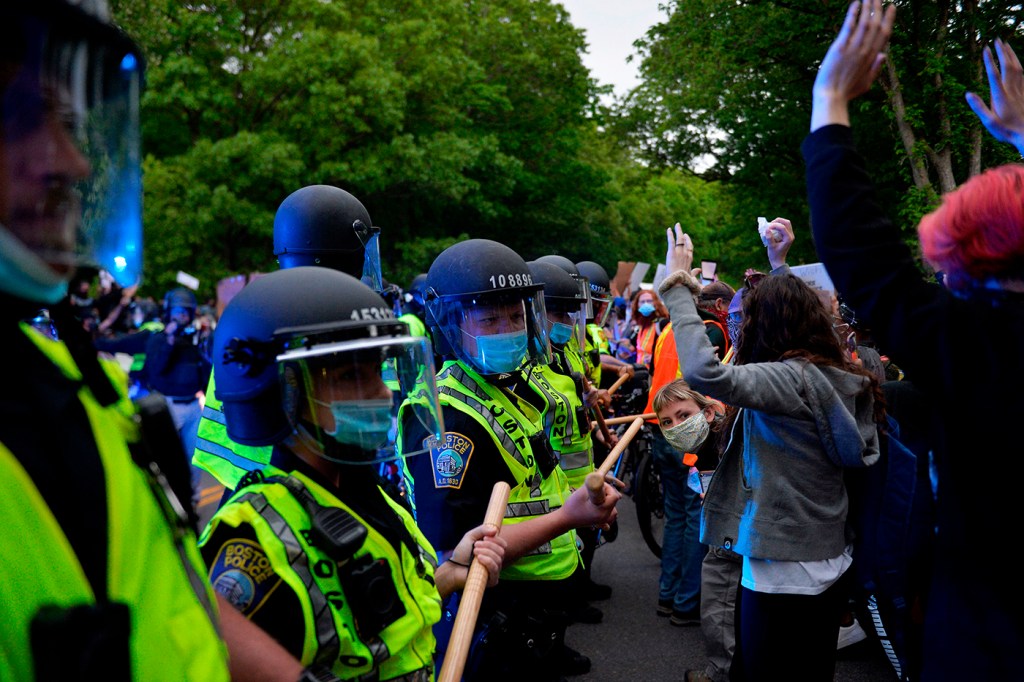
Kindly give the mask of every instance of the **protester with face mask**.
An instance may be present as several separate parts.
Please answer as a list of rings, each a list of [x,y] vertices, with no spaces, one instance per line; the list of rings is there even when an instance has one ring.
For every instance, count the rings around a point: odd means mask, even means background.
[[[713,439],[709,439],[710,427],[718,415],[715,402],[692,390],[683,379],[675,379],[660,388],[652,401],[661,433],[669,446],[653,450],[659,467],[664,494],[665,523],[662,551],[657,615],[669,617],[672,625],[683,626],[700,624],[700,568],[706,549],[698,540],[699,527],[689,521],[688,507],[693,506],[699,511],[702,494],[698,486],[690,487],[688,482],[697,471],[714,469],[717,462]]]
[[[634,294],[631,305],[633,326],[629,337],[629,341],[635,349],[635,356],[630,360],[649,369],[654,352],[657,339],[668,321],[667,311],[655,292],[651,290],[643,289]]]
[[[718,425],[722,416],[720,404],[691,389],[683,379],[677,379],[661,387],[654,397],[653,403],[662,434],[678,455],[667,466],[662,462],[662,482],[666,485],[666,471],[674,471],[677,479],[683,470],[688,470],[685,483],[688,487],[701,478],[700,473],[715,469],[718,462]],[[684,682],[724,682],[728,680],[736,640],[734,616],[743,558],[731,550],[721,546],[708,547],[700,568],[700,623],[705,642],[707,661],[702,670],[686,670],[683,677]],[[681,578],[672,573],[673,563],[666,564],[663,545],[661,588]],[[702,483],[699,495],[704,499],[705,487]],[[666,487],[666,502],[669,498],[669,487]],[[683,484],[673,483],[672,488],[677,488]],[[668,526],[666,522],[666,539],[668,535]]]

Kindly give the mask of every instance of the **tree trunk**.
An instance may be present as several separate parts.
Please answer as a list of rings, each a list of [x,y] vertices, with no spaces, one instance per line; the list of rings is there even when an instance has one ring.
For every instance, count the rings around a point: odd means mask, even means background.
[[[896,120],[898,132],[906,153],[915,186],[922,189],[929,188],[934,189],[929,178],[925,160],[917,148],[917,143],[915,134],[906,118],[906,108],[897,72],[891,58],[885,61],[886,69],[881,82],[892,106]]]

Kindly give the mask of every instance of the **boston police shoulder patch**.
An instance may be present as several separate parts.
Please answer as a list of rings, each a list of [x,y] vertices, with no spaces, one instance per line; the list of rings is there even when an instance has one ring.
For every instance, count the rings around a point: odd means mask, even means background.
[[[474,443],[462,434],[455,432],[445,432],[439,440],[431,436],[424,440],[424,445],[429,451],[434,477],[435,488],[445,488],[460,489],[474,449]]]
[[[227,600],[247,617],[252,615],[261,607],[275,587],[280,583],[280,579],[274,571],[261,546],[252,540],[244,539],[235,539],[224,542],[210,568],[210,581],[215,591],[224,596]]]

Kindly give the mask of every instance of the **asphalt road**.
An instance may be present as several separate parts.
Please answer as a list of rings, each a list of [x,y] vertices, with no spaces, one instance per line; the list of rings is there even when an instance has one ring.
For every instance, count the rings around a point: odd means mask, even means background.
[[[678,627],[670,625],[667,618],[656,616],[660,563],[644,542],[637,526],[635,505],[629,496],[619,502],[619,533],[615,541],[600,546],[595,553],[593,575],[594,580],[613,587],[610,600],[593,603],[605,613],[601,624],[573,624],[568,630],[566,640],[570,646],[591,658],[591,673],[572,678],[581,682],[681,680],[687,669],[701,669],[704,664],[704,643],[699,627]],[[896,682],[896,677],[876,642],[870,639],[839,651],[835,682]]]

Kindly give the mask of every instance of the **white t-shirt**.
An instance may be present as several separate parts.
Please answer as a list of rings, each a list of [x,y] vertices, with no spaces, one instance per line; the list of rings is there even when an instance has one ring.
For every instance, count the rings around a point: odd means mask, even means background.
[[[794,561],[781,561],[743,557],[741,585],[749,590],[763,593],[807,595],[821,594],[837,581],[852,564],[852,545],[847,545],[841,555],[830,559],[804,562]]]

